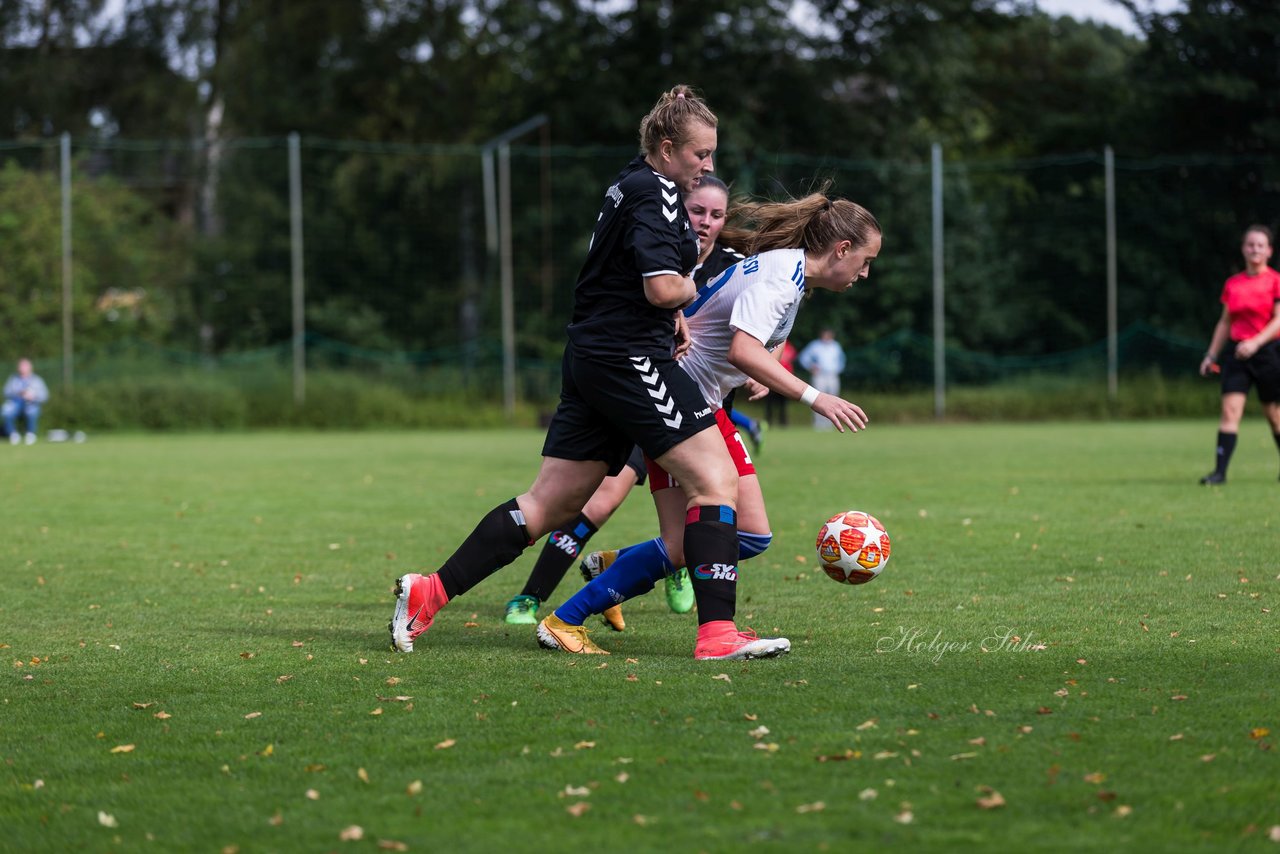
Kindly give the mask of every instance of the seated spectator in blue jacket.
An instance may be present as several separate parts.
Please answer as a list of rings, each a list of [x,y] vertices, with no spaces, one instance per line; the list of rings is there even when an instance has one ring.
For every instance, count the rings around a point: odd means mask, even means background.
[[[23,357],[17,364],[17,372],[9,377],[3,388],[4,400],[0,413],[11,444],[17,445],[24,439],[16,424],[21,417],[25,423],[25,444],[30,445],[36,442],[39,416],[41,407],[48,399],[48,390],[44,381],[34,373],[31,361]]]

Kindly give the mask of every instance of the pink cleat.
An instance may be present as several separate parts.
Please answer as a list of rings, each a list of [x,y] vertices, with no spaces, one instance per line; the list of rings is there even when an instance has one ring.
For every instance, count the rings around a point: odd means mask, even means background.
[[[426,576],[416,573],[408,573],[397,579],[395,591],[396,603],[393,616],[388,626],[391,636],[392,648],[401,652],[413,652],[415,640],[431,626],[435,614],[449,602],[438,573]]]
[[[753,631],[739,632],[732,621],[724,620],[710,622],[700,625],[694,654],[696,660],[742,660],[773,657],[788,653],[792,645],[787,638],[759,638]]]

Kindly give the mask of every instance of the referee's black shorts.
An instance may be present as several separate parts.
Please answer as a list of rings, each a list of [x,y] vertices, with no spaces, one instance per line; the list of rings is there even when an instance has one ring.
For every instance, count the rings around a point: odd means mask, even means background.
[[[578,356],[572,343],[567,344],[562,363],[562,386],[560,403],[552,419],[542,451],[544,456],[570,460],[601,460],[607,463],[610,476],[620,472],[637,444],[649,458],[657,458],[682,441],[715,424],[714,407],[706,402],[693,379],[669,356]]]
[[[1258,398],[1263,403],[1280,402],[1280,340],[1274,340],[1257,350],[1251,358],[1242,360],[1235,357],[1235,342],[1230,342],[1221,355],[1221,390],[1223,394],[1234,393],[1247,394],[1252,385],[1256,385]]]

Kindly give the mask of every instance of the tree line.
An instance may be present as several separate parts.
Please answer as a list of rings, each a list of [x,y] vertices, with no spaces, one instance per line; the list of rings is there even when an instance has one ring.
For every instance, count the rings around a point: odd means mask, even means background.
[[[1139,35],[1039,12],[1033,2],[990,0],[641,0],[619,5],[560,0],[127,0],[108,17],[105,0],[0,0],[0,205],[0,315],[19,349],[56,354],[59,326],[54,149],[26,149],[71,133],[78,151],[76,217],[90,241],[77,251],[77,325],[91,343],[127,332],[177,346],[219,352],[283,341],[291,332],[288,304],[262,295],[287,292],[287,189],[281,154],[286,134],[301,133],[307,155],[308,327],[353,344],[416,351],[469,347],[497,333],[497,299],[484,246],[483,201],[476,158],[462,154],[535,113],[548,116],[548,137],[521,139],[515,153],[517,280],[538,295],[521,304],[523,353],[548,357],[560,345],[573,282],[600,192],[634,147],[637,123],[659,92],[680,81],[698,86],[720,117],[720,170],[739,193],[796,195],[826,178],[877,213],[886,227],[885,249],[867,294],[826,304],[808,322],[835,325],[847,340],[870,341],[898,329],[930,329],[928,164],[931,144],[943,145],[947,171],[949,340],[958,346],[1003,353],[1050,353],[1096,341],[1105,329],[1101,151],[1110,144],[1119,158],[1121,318],[1204,338],[1213,323],[1218,284],[1238,266],[1238,234],[1248,223],[1280,221],[1280,7],[1270,0],[1189,0],[1177,12],[1157,12],[1147,0],[1112,0],[1131,14]],[[141,141],[151,141],[143,181],[127,165]],[[130,302],[130,282],[146,282],[146,300]]]

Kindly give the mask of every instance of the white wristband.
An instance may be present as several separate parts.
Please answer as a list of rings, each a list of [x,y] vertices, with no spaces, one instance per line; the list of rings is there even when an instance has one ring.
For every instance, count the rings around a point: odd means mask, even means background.
[[[800,397],[800,401],[806,405],[811,407],[821,393],[811,385],[806,384],[805,388]]]

